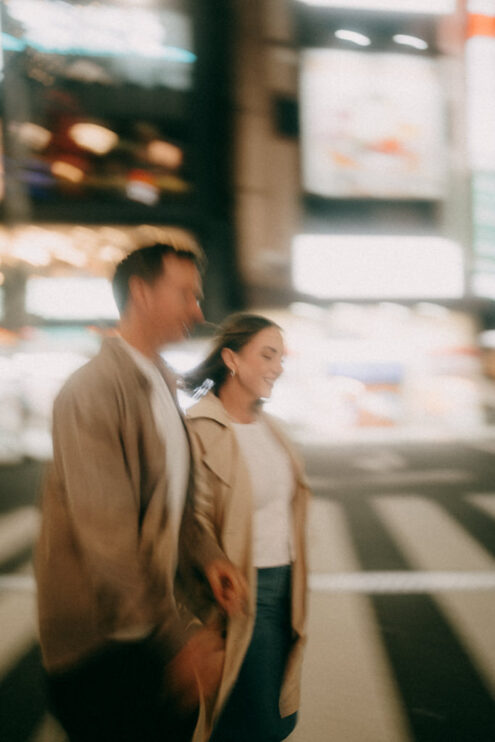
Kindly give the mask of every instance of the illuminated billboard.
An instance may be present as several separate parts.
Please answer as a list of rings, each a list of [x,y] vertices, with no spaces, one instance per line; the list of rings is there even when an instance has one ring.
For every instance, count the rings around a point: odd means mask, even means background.
[[[473,261],[472,290],[477,297],[495,299],[495,106],[495,3],[484,0],[470,0],[468,7],[466,52],[467,134],[471,184]]]
[[[77,276],[57,277],[30,276],[27,281],[26,288],[26,310],[28,314],[47,320],[81,321],[114,320],[118,318],[118,313],[113,297],[110,282],[104,278]]]
[[[393,299],[461,299],[464,293],[464,273],[463,252],[460,245],[448,239],[433,236],[301,234],[294,238],[292,249],[292,268],[294,288],[301,293],[321,299],[336,300],[365,299],[370,300]]]
[[[302,52],[301,71],[301,112],[303,188],[306,193],[331,198],[371,198],[435,200],[444,197],[446,177],[446,148],[444,98],[437,60],[407,54],[373,53],[332,49],[308,49]]]

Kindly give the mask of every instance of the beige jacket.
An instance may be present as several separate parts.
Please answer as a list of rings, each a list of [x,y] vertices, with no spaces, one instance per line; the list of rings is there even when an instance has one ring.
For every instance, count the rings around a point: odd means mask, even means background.
[[[249,587],[249,614],[232,618],[226,622],[226,655],[223,675],[214,707],[209,713],[211,725],[222,707],[237,677],[253,631],[256,599],[256,571],[252,563],[252,497],[248,472],[228,416],[219,399],[211,391],[187,412],[187,419],[195,460],[195,517],[202,527],[202,531],[196,534],[195,564],[201,570],[206,560],[225,555],[242,570]],[[305,540],[306,511],[309,491],[305,482],[301,465],[288,441],[272,420],[265,413],[262,417],[290,455],[296,485],[292,505],[292,514],[295,527],[295,556],[292,579],[292,619],[293,643],[288,659],[280,699],[280,712],[283,717],[296,711],[299,705],[302,656],[305,641],[306,587],[307,574]],[[206,586],[198,582],[198,578],[191,574],[185,581],[194,612],[206,622],[222,620]]]
[[[166,659],[174,655],[186,641],[182,622],[179,618],[173,595],[175,565],[167,514],[167,491],[164,445],[156,429],[150,403],[150,384],[118,340],[106,339],[99,354],[74,374],[63,387],[54,405],[53,426],[54,459],[46,478],[42,501],[42,528],[35,559],[38,596],[40,638],[44,664],[49,671],[64,669],[98,649],[111,637],[130,628],[156,629]]]

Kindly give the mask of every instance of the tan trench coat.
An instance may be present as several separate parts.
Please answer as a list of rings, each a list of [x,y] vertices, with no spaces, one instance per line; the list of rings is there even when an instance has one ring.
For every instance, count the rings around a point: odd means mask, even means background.
[[[53,430],[54,458],[46,479],[42,502],[42,525],[35,561],[37,583],[40,638],[44,664],[49,671],[58,671],[71,666],[106,643],[112,635],[129,627],[155,627],[166,658],[174,655],[186,640],[183,621],[178,614],[174,598],[175,551],[168,516],[164,444],[156,429],[150,402],[150,384],[117,339],[104,340],[101,352],[69,379],[55,401]],[[169,371],[163,366],[162,373],[172,385]]]
[[[251,528],[253,507],[249,476],[229,418],[219,399],[210,392],[187,412],[187,419],[195,461],[195,516],[203,528],[202,535],[196,537],[196,566],[202,569],[202,561],[225,555],[242,570],[249,587],[249,605],[247,614],[229,619],[226,624],[226,653],[224,669],[215,704],[208,712],[208,724],[212,724],[220,711],[237,677],[253,631],[256,599],[256,572],[252,562],[252,541]],[[306,514],[309,491],[304,479],[302,466],[287,439],[269,416],[263,413],[263,418],[290,456],[296,485],[292,505],[295,552],[292,576],[292,622],[293,642],[287,662],[279,703],[281,716],[290,715],[298,709],[300,696],[300,680],[305,632],[307,574],[305,535]],[[210,594],[190,575],[185,584],[193,609],[205,622],[221,620]]]

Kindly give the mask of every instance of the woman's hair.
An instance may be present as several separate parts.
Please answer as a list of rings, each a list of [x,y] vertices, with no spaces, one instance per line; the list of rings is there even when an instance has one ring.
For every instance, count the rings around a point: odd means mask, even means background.
[[[186,391],[193,392],[200,395],[210,389],[217,395],[227,376],[228,370],[222,357],[222,349],[228,348],[237,353],[261,330],[271,327],[280,328],[276,323],[263,316],[245,313],[237,313],[229,316],[220,326],[213,339],[213,348],[205,359],[196,368],[184,375],[183,380],[183,387]]]

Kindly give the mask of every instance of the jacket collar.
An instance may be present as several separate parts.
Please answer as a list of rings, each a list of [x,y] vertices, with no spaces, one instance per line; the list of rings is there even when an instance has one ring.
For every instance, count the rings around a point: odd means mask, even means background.
[[[103,341],[101,348],[102,357],[110,360],[117,365],[121,372],[132,375],[138,378],[140,383],[149,388],[149,381],[135,363],[130,355],[122,344],[122,340],[118,337],[106,337]],[[172,393],[175,397],[177,385],[177,378],[173,371],[163,360],[159,355],[156,359],[156,364],[162,374]]]
[[[187,410],[186,417],[192,420],[204,418],[214,420],[224,429],[232,430],[232,421],[219,399],[210,391],[195,404]],[[229,483],[231,479],[231,461],[225,456],[225,452],[221,444],[222,437],[225,430],[219,431],[217,435],[212,435],[206,445],[205,460],[209,465],[225,482]],[[305,478],[302,464],[299,458],[295,453],[292,445],[280,428],[267,414],[262,412],[261,416],[272,432],[288,453],[291,460],[296,481],[305,485]]]
[[[214,393],[210,391],[205,395],[187,411],[187,416],[191,419],[207,418],[215,421],[225,427],[231,427],[232,421],[220,400]]]

